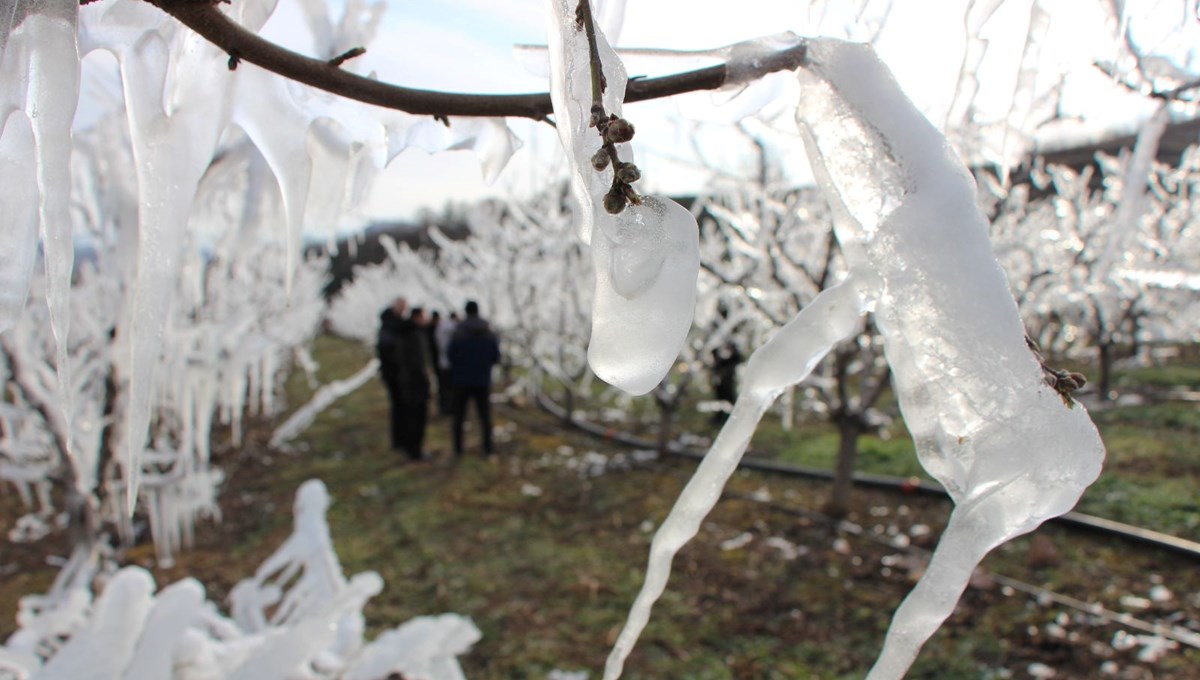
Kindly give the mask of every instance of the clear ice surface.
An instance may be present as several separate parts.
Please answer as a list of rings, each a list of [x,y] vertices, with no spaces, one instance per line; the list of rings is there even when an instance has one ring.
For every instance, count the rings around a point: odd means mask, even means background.
[[[976,205],[976,187],[969,173],[940,135],[905,97],[890,73],[869,48],[835,41],[813,43],[813,68],[800,74],[805,92],[798,113],[815,173],[834,201],[839,242],[856,244],[846,252],[853,276],[866,271],[875,277],[875,319],[882,333],[900,405],[923,467],[945,486],[957,505],[925,574],[897,611],[880,656],[868,678],[902,678],[926,640],[950,614],[976,566],[990,549],[1069,510],[1099,473],[1105,449],[1083,406],[1069,407],[1043,380],[1041,367],[1026,345],[1023,326],[1003,273],[990,250],[987,221]],[[863,183],[873,174],[892,181]]]
[[[647,196],[641,205],[628,207],[612,223],[605,220],[592,241],[595,287],[592,334],[588,350],[588,360],[597,376],[631,394],[644,394],[656,386],[673,363],[687,335],[694,313],[699,257],[697,224],[691,213],[669,199]]]
[[[976,565],[990,549],[1070,509],[1099,473],[1105,449],[1083,407],[1070,407],[1043,381],[1041,367],[1026,345],[1024,331],[1005,278],[990,249],[987,220],[977,209],[975,182],[943,138],[905,96],[869,46],[820,39],[810,44],[812,64],[799,72],[803,94],[797,112],[815,174],[832,201],[837,235],[850,267],[849,279],[820,295],[749,360],[742,393],[732,415],[654,539],[645,583],[609,658],[604,678],[615,680],[668,579],[671,557],[697,530],[741,456],[763,411],[781,390],[803,377],[833,344],[853,331],[862,312],[872,310],[883,337],[899,403],[923,466],[944,485],[957,505],[924,576],[898,609],[870,679],[902,678],[922,645],[952,611]]]

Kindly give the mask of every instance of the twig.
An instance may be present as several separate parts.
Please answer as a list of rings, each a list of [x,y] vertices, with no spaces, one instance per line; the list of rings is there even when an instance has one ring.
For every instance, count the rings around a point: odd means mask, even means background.
[[[554,110],[548,93],[497,95],[440,92],[401,87],[366,78],[340,69],[331,69],[327,61],[307,57],[281,47],[247,30],[222,13],[213,3],[178,0],[147,0],[226,52],[279,75],[343,97],[412,114],[475,117],[522,117],[542,120]],[[631,81],[626,92],[625,102],[652,100],[693,91],[718,89],[730,81],[730,68],[722,65],[656,78]],[[782,70],[793,70],[804,65],[807,59],[807,47],[804,43],[762,58],[755,65],[743,64],[738,69],[738,77],[755,77]]]
[[[350,49],[343,53],[327,61],[329,66],[335,67],[339,67],[345,62],[351,59],[361,56],[366,53],[366,48],[359,46]]]

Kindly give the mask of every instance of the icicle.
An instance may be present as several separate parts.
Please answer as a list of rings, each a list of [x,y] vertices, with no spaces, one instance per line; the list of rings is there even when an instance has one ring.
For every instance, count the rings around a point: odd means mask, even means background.
[[[1033,119],[1036,95],[1035,89],[1039,72],[1042,47],[1049,29],[1050,16],[1043,6],[1041,0],[1035,0],[1031,5],[1029,24],[1023,49],[1015,87],[1007,115],[999,156],[1003,182],[1007,185],[1009,169],[1021,163],[1033,141],[1030,134],[1023,131],[1034,130]]]
[[[11,113],[18,110],[26,116],[33,139],[32,149],[26,139],[20,159],[10,157],[8,161],[24,161],[25,172],[36,176],[38,196],[37,213],[43,247],[47,285],[47,302],[57,350],[58,404],[69,429],[73,416],[68,340],[70,327],[70,282],[75,256],[68,205],[70,190],[71,127],[78,97],[80,62],[77,38],[78,3],[71,0],[46,0],[39,2],[4,0],[0,2],[0,15],[7,18],[0,41],[0,122],[6,129],[0,131],[7,138],[9,124],[13,126],[14,143],[25,135],[21,123],[10,123],[20,116]],[[23,305],[29,282],[28,258],[18,263],[5,263],[0,273],[6,279],[12,277],[14,288],[5,291],[5,307],[12,309]],[[27,215],[18,207],[0,223],[0,231],[16,245],[9,256],[24,257],[28,254]],[[0,310],[0,332],[12,321],[7,310]]]
[[[641,205],[628,207],[617,217],[614,231],[609,231],[610,220],[600,221],[602,232],[592,242],[595,297],[593,304],[593,328],[588,350],[588,359],[597,376],[631,394],[643,394],[654,388],[673,364],[687,336],[695,308],[696,281],[699,265],[698,229],[693,214],[668,199],[645,197]]]
[[[30,173],[27,159],[34,154],[34,137],[27,118],[22,113],[13,113],[0,131],[0,205],[5,206],[0,212],[0,234],[4,234],[4,245],[0,250],[0,334],[9,329],[21,315],[24,310],[36,259],[38,236],[38,194],[36,180]],[[7,78],[6,74],[0,69],[0,78]]]
[[[119,459],[127,481],[127,509],[131,513],[136,502],[140,471],[138,460],[148,432],[155,369],[173,296],[188,219],[199,182],[211,160],[220,135],[228,119],[229,70],[215,67],[225,60],[221,52],[198,36],[166,22],[133,39],[124,30],[124,13],[138,10],[122,4],[113,6],[89,28],[90,43],[113,51],[120,65],[139,190],[137,256],[137,273],[131,308],[126,311],[121,367],[130,384],[124,445],[125,455]]]
[[[651,608],[664,591],[675,554],[696,534],[703,519],[716,503],[727,480],[736,469],[761,418],[775,398],[787,387],[804,379],[833,346],[856,331],[864,308],[864,300],[856,283],[845,281],[820,293],[790,322],[749,358],[742,380],[742,393],[716,440],[653,539],[644,583],[632,607],[628,618],[606,662],[603,680],[615,680],[620,677],[624,663],[649,619]]]

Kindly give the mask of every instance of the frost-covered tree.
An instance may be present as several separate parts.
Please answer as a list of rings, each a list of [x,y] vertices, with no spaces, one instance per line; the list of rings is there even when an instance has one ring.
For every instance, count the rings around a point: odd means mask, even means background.
[[[747,338],[755,347],[774,334],[822,292],[839,284],[846,275],[846,266],[834,230],[833,217],[822,194],[810,188],[789,188],[781,184],[758,181],[719,185],[703,202],[701,265],[706,275],[721,283],[725,290],[722,304],[755,330]],[[838,345],[799,387],[801,410],[827,420],[838,430],[839,444],[828,508],[839,517],[850,510],[850,496],[859,437],[878,428],[886,418],[874,409],[888,384],[889,368],[883,356],[881,340],[873,323],[865,318],[859,331]]]
[[[1196,151],[1189,147],[1176,167],[1154,162],[1149,176],[1145,206],[1131,237],[1120,248],[1120,257],[1114,262],[1108,249],[1123,227],[1115,222],[1123,217],[1121,207],[1127,194],[1133,154],[1116,157],[1099,154],[1096,163],[1078,170],[1055,164],[1036,170],[1033,184],[1002,188],[993,178],[983,178],[994,210],[993,238],[1031,337],[1048,353],[1091,358],[1097,372],[1097,392],[1102,401],[1110,397],[1114,361],[1137,354],[1143,343],[1188,342],[1191,337],[1174,320],[1190,301],[1179,273],[1186,272],[1197,247],[1189,216],[1195,208],[1191,190]],[[1031,190],[1044,196],[1030,199]]]
[[[213,428],[221,422],[230,426],[236,444],[243,415],[278,411],[277,394],[294,350],[307,344],[316,332],[325,306],[320,296],[326,262],[307,262],[295,271],[290,295],[284,288],[284,261],[272,256],[280,246],[264,237],[257,221],[273,219],[281,207],[259,181],[266,166],[251,146],[234,142],[209,169],[201,189],[209,207],[192,215],[193,238],[181,264],[182,275],[173,282],[178,294],[162,329],[164,340],[158,357],[150,431],[152,444],[140,464],[146,484],[143,505],[161,561],[170,562],[173,552],[189,542],[197,515],[216,515],[215,495],[221,476],[209,466]],[[109,117],[78,136],[71,211],[78,221],[77,232],[88,239],[90,259],[80,262],[72,291],[71,337],[67,354],[72,381],[65,396],[53,377],[59,365],[43,284],[35,285],[27,313],[0,339],[0,358],[9,374],[6,409],[20,416],[12,423],[13,444],[0,453],[12,469],[42,465],[46,477],[59,485],[76,546],[91,553],[109,528],[129,540],[125,493],[131,481],[117,462],[126,445],[131,369],[126,355],[132,324],[133,267],[126,267],[136,233],[130,207],[137,192],[111,165],[129,152],[120,144],[124,138]],[[30,448],[31,440],[41,441],[45,449]]]

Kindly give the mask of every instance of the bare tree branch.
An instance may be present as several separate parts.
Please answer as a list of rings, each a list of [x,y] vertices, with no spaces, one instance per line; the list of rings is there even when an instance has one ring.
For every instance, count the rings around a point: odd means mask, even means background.
[[[251,63],[289,79],[341,96],[366,103],[419,115],[482,117],[521,117],[542,120],[553,111],[548,93],[493,95],[453,93],[407,88],[381,82],[345,71],[326,61],[312,58],[290,51],[247,30],[221,12],[215,3],[192,0],[147,0],[229,54],[234,60]],[[730,81],[731,69],[722,65],[657,78],[633,79],[628,84],[625,101],[629,103],[667,97],[691,91],[719,89]],[[758,60],[753,64],[738,64],[737,78],[745,80],[782,70],[793,70],[806,64],[807,45],[802,43]]]

